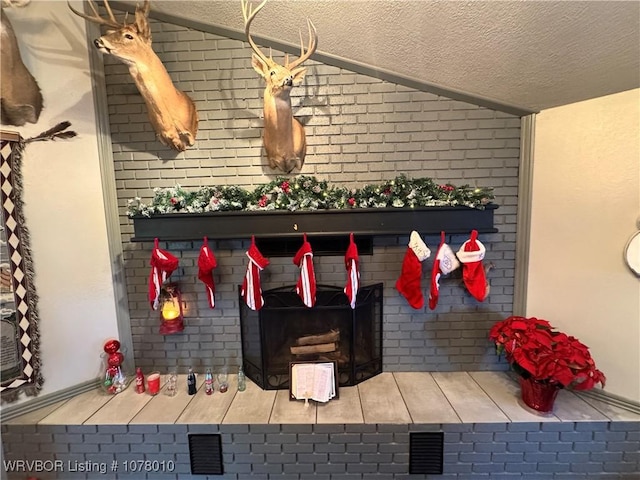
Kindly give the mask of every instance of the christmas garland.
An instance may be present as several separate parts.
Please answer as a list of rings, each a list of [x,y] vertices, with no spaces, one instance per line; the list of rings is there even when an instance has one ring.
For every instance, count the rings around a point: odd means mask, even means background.
[[[249,191],[237,186],[216,186],[204,187],[196,191],[188,191],[179,186],[154,189],[154,196],[150,204],[145,204],[139,196],[128,200],[128,216],[149,216],[173,213],[199,213],[225,211],[310,210],[333,209],[380,208],[406,208],[442,206],[464,206],[472,208],[481,209],[494,198],[492,188],[487,187],[455,186],[449,183],[439,184],[429,178],[410,179],[403,175],[398,176],[394,179],[377,185],[367,185],[361,188],[350,188],[339,186],[329,186],[328,182],[318,180],[313,176],[302,175],[291,179],[282,177]]]

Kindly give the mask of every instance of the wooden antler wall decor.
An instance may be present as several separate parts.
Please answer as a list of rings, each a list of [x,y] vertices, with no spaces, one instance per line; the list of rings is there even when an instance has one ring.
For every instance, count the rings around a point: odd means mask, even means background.
[[[105,19],[100,16],[93,1],[89,0],[89,4],[93,12],[92,16],[86,15],[77,11],[69,5],[70,9],[77,15],[91,22],[108,27],[107,34],[93,41],[94,45],[103,53],[112,55],[126,65],[147,106],[149,118],[158,139],[165,145],[177,151],[183,151],[194,144],[198,126],[198,117],[195,105],[189,96],[175,87],[166,69],[151,47],[152,40],[148,19],[150,8],[150,0],[145,0],[144,5],[135,7],[135,22],[130,24],[117,22],[107,0],[103,1],[109,17]]]
[[[306,155],[306,139],[303,125],[293,117],[290,94],[291,88],[303,81],[307,69],[299,66],[305,61],[316,51],[318,38],[316,30],[312,22],[307,19],[309,40],[306,51],[301,37],[301,50],[299,58],[289,63],[286,56],[284,65],[280,65],[262,52],[253,40],[250,34],[250,26],[256,15],[264,6],[267,0],[263,0],[254,10],[249,0],[242,0],[242,8],[247,39],[254,53],[252,57],[252,64],[257,73],[264,79],[266,86],[264,93],[264,126],[263,141],[270,167],[279,169],[287,173],[291,172],[295,168],[301,169]]]

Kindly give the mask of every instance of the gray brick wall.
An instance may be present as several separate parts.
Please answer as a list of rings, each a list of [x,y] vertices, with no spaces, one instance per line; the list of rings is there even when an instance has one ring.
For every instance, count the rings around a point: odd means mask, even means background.
[[[500,233],[480,236],[487,249],[486,261],[496,266],[489,274],[492,295],[480,305],[463,289],[460,271],[443,280],[437,310],[412,310],[394,288],[409,236],[375,238],[373,256],[362,256],[362,283],[384,282],[384,369],[388,371],[505,369],[497,360],[486,337],[492,323],[512,313],[513,296],[520,122],[517,117],[430,94],[310,60],[304,84],[292,90],[295,115],[306,120],[308,153],[302,173],[344,185],[356,186],[383,181],[404,172],[411,177],[432,177],[438,181],[494,187],[498,208],[495,218]],[[152,25],[154,47],[177,84],[195,100],[201,119],[196,145],[180,155],[170,151],[155,140],[143,102],[123,65],[105,56],[106,79],[127,284],[136,364],[146,369],[163,369],[178,364],[183,372],[190,364],[201,370],[208,366],[239,365],[241,355],[237,290],[246,269],[246,241],[221,241],[211,243],[220,264],[215,272],[217,307],[209,310],[201,283],[196,280],[199,242],[161,244],[180,259],[180,269],[171,276],[182,288],[187,306],[184,334],[164,337],[158,333],[159,315],[148,308],[147,289],[151,243],[132,243],[133,224],[126,216],[126,201],[134,196],[150,199],[154,188],[180,185],[188,189],[217,184],[233,184],[249,188],[272,180],[280,173],[270,170],[261,154],[262,83],[250,65],[250,50],[245,43],[154,21]],[[275,258],[262,275],[263,289],[295,283],[297,270],[289,258]],[[342,257],[318,257],[314,260],[318,283],[343,285],[346,279]],[[427,298],[432,258],[423,266],[423,290]],[[446,239],[455,250],[468,238],[459,234]],[[440,238],[431,236],[424,238],[434,253]]]
[[[544,479],[633,480],[640,471],[640,455],[638,451],[640,424],[636,422],[543,423],[526,423],[375,425],[110,425],[89,426],[23,425],[2,425],[5,461],[40,460],[43,467],[60,466],[43,471],[32,470],[41,480],[54,479],[213,479],[240,480],[248,477],[269,480],[303,480],[308,478],[334,480],[469,479]],[[410,432],[444,431],[444,475],[408,475]],[[217,433],[221,435],[225,476],[190,475],[188,435],[195,433]],[[24,480],[27,472],[5,463],[9,480]],[[73,471],[88,463],[94,470],[87,472]]]

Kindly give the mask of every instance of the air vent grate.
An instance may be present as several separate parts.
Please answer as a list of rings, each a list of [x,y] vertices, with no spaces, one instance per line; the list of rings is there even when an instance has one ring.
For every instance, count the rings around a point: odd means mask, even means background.
[[[223,475],[221,436],[220,434],[191,434],[188,437],[191,472],[194,475]]]
[[[409,474],[443,474],[443,442],[444,436],[443,432],[421,432],[410,434]]]

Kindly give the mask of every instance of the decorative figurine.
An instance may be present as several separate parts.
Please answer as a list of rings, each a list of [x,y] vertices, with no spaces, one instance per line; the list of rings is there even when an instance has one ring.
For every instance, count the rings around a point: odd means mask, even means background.
[[[103,360],[104,377],[102,385],[106,392],[110,394],[115,394],[119,393],[125,389],[127,385],[126,378],[122,371],[122,364],[124,360],[124,354],[120,351],[120,342],[114,338],[105,342],[103,347],[104,353],[102,354]]]

